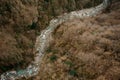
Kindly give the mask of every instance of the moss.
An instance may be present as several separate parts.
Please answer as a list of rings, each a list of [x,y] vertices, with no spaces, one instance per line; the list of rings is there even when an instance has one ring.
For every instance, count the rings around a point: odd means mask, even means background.
[[[73,65],[74,64],[70,61],[65,61],[64,63],[69,66],[72,67]]]
[[[77,74],[76,70],[70,70],[69,73],[71,76],[77,76]]]
[[[51,55],[50,57],[50,61],[54,62],[55,61],[57,60],[57,56],[55,55]]]

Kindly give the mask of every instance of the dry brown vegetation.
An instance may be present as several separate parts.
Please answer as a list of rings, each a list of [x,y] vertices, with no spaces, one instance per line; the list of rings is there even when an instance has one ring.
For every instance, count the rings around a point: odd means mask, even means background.
[[[116,80],[120,79],[119,77],[120,73],[119,63],[120,59],[120,35],[119,37],[120,31],[119,26],[117,27],[112,27],[112,25],[118,25],[120,22],[120,17],[119,11],[120,13],[120,6],[118,2],[111,7],[114,11],[108,14],[104,14],[91,19],[90,18],[81,20],[76,20],[67,22],[59,26],[59,27],[54,33],[54,40],[51,44],[51,46],[47,49],[46,54],[41,65],[41,69],[40,71],[41,73],[36,77],[27,80],[54,80],[58,79],[59,80],[63,80],[67,79],[72,80],[83,79],[83,78],[88,80],[91,79],[106,80],[104,79],[111,80]],[[33,52],[34,45],[36,37],[36,36],[40,34],[40,31],[47,27],[47,26],[49,22],[52,18],[65,12],[67,12],[97,5],[103,0],[0,0],[0,74],[6,71],[13,69],[25,68],[32,61],[35,54]],[[117,1],[119,0],[115,0],[113,1]]]
[[[111,12],[110,13],[106,13],[95,17],[96,18],[78,19],[69,21],[62,24],[53,32],[53,37],[54,39],[49,47],[46,51],[45,55],[41,64],[41,68],[39,73],[35,78],[29,79],[27,80],[120,80],[120,13],[120,6],[117,6],[115,7],[116,4],[114,4]]]
[[[27,66],[33,59],[34,54],[33,53],[33,49],[36,36],[35,31],[36,30],[30,29],[34,21],[35,23],[37,19],[36,19],[38,14],[36,6],[34,2],[32,2],[32,4],[29,3],[25,5],[23,0],[19,1],[21,0],[10,1],[12,0],[0,0],[0,74],[6,71],[17,67],[20,68],[22,67],[23,68]],[[29,26],[30,24],[30,28]],[[23,66],[20,66],[21,65]]]
[[[33,59],[34,55],[33,50],[36,37],[36,36],[40,34],[40,31],[47,27],[48,24],[51,19],[56,16],[66,12],[70,12],[71,11],[80,9],[86,7],[90,7],[99,4],[99,2],[103,0],[101,0],[95,1],[97,0],[92,0],[92,2],[89,0],[0,0],[0,74],[6,71],[17,68],[25,68]]]

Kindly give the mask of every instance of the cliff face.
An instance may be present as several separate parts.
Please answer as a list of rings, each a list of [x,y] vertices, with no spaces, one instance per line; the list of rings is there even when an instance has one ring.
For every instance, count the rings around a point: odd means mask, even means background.
[[[33,59],[34,53],[33,54],[33,49],[36,37],[36,36],[40,34],[40,31],[44,29],[52,18],[63,13],[68,12],[75,10],[81,9],[85,7],[90,7],[98,4],[102,1],[98,0],[97,2],[94,0],[90,1],[92,0],[13,0],[15,1],[9,0],[0,0],[0,66],[0,73],[18,66],[18,67],[23,68],[29,64]]]

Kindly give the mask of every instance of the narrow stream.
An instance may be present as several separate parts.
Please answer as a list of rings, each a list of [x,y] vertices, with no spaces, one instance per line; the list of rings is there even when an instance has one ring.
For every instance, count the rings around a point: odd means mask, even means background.
[[[50,41],[52,37],[51,33],[52,35],[52,33],[58,26],[59,25],[62,23],[67,21],[70,20],[78,18],[83,18],[92,17],[96,15],[101,13],[109,4],[108,5],[109,0],[104,0],[103,3],[102,3],[99,5],[95,7],[88,9],[86,9],[78,11],[74,11],[67,14],[67,13],[64,14],[60,16],[59,15],[57,19],[53,19],[51,20],[49,25],[46,29],[42,31],[40,36],[37,37],[35,47],[36,51],[36,55],[35,59],[26,69],[15,71],[11,71],[4,73],[0,76],[0,80],[12,80],[19,79],[23,77],[27,78],[37,75],[39,71],[40,67],[40,63],[44,55],[45,50],[49,45],[49,41]]]

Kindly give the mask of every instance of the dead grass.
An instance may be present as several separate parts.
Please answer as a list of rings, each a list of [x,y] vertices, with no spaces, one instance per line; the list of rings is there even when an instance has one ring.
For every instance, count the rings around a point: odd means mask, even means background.
[[[0,74],[9,70],[10,70],[18,68],[24,68],[33,60],[34,52],[33,54],[33,49],[36,37],[36,34],[35,29],[32,28],[36,26],[34,23],[37,21],[38,10],[37,12],[37,6],[35,5],[35,1],[19,0],[14,1],[8,0],[1,0],[0,3],[0,36]],[[28,2],[27,3],[27,4],[24,3]]]
[[[15,39],[13,35],[2,32],[1,31],[0,38],[0,66],[1,64],[0,69],[0,73],[1,73],[10,69],[16,69],[16,67],[19,68],[21,67],[19,66],[20,64],[22,68],[25,68],[33,59],[34,54],[32,53],[33,51],[33,45],[31,41],[24,36],[22,35],[18,37],[20,38]]]
[[[90,1],[90,0],[52,0],[12,0],[14,1],[8,0],[1,0],[0,3],[0,74],[9,70],[17,68],[25,68],[33,59],[35,54],[33,53],[33,49],[35,41],[37,35],[40,35],[40,31],[47,27],[47,26],[52,18],[57,16],[66,12],[71,12],[69,11],[80,9],[83,7],[90,7],[94,5],[92,2],[94,1],[95,0]],[[87,6],[88,3],[92,5]],[[96,3],[97,3],[99,4],[100,3],[96,1]],[[53,59],[54,61],[54,56]]]
[[[40,72],[37,77],[33,78],[32,80],[79,80],[119,80],[120,78],[120,53],[120,27],[119,22],[120,24],[119,11],[120,13],[119,9],[108,14],[103,14],[94,18],[91,18],[79,20],[79,19],[66,22],[59,26],[60,27],[53,32],[53,35],[54,39],[51,43],[51,45],[46,51],[46,53],[43,59],[41,66]]]

